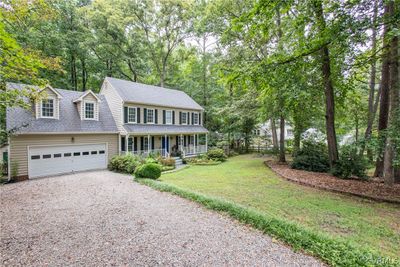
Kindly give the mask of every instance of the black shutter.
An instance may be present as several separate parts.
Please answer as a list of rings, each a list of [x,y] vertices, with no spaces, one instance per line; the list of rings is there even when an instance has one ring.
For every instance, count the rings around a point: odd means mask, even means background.
[[[172,123],[174,126],[175,122],[175,111],[172,111]]]
[[[186,136],[184,136],[184,145],[186,148],[187,141]]]
[[[128,151],[132,151],[133,150],[132,146],[133,144],[133,140],[130,136],[128,139]],[[129,147],[131,147],[131,150],[129,150]]]
[[[199,112],[199,117],[198,115],[199,121],[199,123],[197,124],[202,125],[201,116],[201,112]]]
[[[144,123],[147,123],[147,108],[144,108]]]
[[[166,124],[166,112],[167,111],[163,110],[163,124]]]
[[[158,124],[158,109],[155,109],[155,124]]]
[[[137,151],[137,137],[134,137],[134,151]]]
[[[128,123],[128,107],[124,107],[124,123]]]
[[[140,121],[140,109],[138,106],[137,111],[137,123],[140,123],[141,119]]]
[[[176,145],[178,149],[179,143],[178,136],[176,136]]]
[[[154,149],[154,139],[155,139],[153,135],[151,138],[151,149]]]
[[[126,142],[125,144],[126,140],[126,139],[123,135],[121,138],[121,151],[126,151]]]
[[[194,114],[192,111],[192,115],[191,118],[192,116],[191,120],[191,124],[194,125]]]
[[[179,112],[179,124],[182,124],[182,112]]]
[[[187,112],[187,120],[186,124],[189,125],[190,125],[190,112]]]
[[[141,149],[143,152],[144,148],[144,137],[141,137],[140,139],[141,145]]]

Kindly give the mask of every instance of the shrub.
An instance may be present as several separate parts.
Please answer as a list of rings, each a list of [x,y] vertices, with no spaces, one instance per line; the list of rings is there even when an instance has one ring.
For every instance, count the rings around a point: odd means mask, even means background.
[[[165,166],[175,166],[175,159],[170,157],[166,158],[159,158],[158,162],[162,165]]]
[[[302,146],[300,150],[296,154],[291,165],[292,168],[295,169],[311,171],[320,172],[327,172],[329,169],[329,161],[328,157],[325,143],[312,141],[304,141]]]
[[[221,161],[217,161],[210,159],[209,159],[206,157],[197,157],[193,158],[187,158],[186,160],[188,164],[195,165],[216,165],[221,163]]]
[[[114,156],[111,160],[109,166],[108,166],[110,170],[119,172],[132,174],[135,170],[137,166],[141,164],[141,159],[138,157],[131,154],[125,154],[127,155],[118,156]]]
[[[156,163],[145,163],[137,168],[135,172],[135,176],[138,178],[144,178],[157,179],[161,176],[162,166]]]
[[[222,149],[215,148],[217,149],[212,149],[208,151],[206,155],[208,159],[214,160],[217,161],[221,161],[221,162],[225,161],[227,157]]]
[[[366,172],[367,166],[367,162],[364,157],[359,155],[357,147],[354,145],[347,145],[342,147],[341,152],[341,156],[339,160],[332,169],[331,172],[333,175],[341,178],[346,179],[350,178],[354,176],[364,179],[368,178],[367,177]]]

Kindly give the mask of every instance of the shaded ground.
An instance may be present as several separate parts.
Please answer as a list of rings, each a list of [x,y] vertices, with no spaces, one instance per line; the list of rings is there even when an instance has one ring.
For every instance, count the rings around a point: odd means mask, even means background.
[[[223,265],[236,266],[318,266],[323,265],[314,258],[295,252],[258,231],[253,230],[217,213],[209,211],[194,203],[166,193],[162,193],[132,182],[130,176],[103,171],[98,171],[41,179],[0,186],[0,256],[0,266],[71,266],[103,266],[107,265],[126,266],[152,266],[156,265],[171,266],[219,266]]]
[[[214,166],[194,166],[177,172],[162,175],[161,181],[207,195],[224,199],[255,209],[265,214],[297,223],[304,227],[323,234],[329,235],[334,238],[346,240],[356,246],[368,248],[384,256],[398,257],[398,249],[400,245],[400,206],[395,204],[377,202],[366,199],[335,193],[304,186],[284,180],[262,163],[267,159],[248,154],[231,158],[225,163]]]
[[[387,201],[400,204],[400,184],[396,184],[392,186],[386,186],[383,182],[374,180],[368,181],[363,181],[352,179],[340,179],[327,173],[319,173],[292,169],[286,164],[280,164],[275,161],[269,160],[265,163],[274,170],[278,174],[291,181],[324,189],[352,194],[357,196],[366,197],[372,199]]]

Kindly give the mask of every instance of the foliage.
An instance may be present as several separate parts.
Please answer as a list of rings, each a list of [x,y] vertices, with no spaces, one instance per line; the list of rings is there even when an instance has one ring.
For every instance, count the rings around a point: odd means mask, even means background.
[[[221,163],[223,161],[218,161],[213,159],[209,159],[208,156],[204,155],[206,156],[199,156],[191,158],[187,158],[186,160],[187,164],[194,165],[216,165]]]
[[[291,167],[295,169],[311,171],[320,172],[327,172],[329,169],[329,162],[325,143],[319,142],[308,141],[304,141],[300,149],[294,157]]]
[[[175,166],[167,166],[163,165],[162,168],[162,172],[174,170],[175,168]]]
[[[158,159],[158,163],[159,163],[164,166],[171,166],[175,167],[175,159],[170,157],[166,158],[161,157]]]
[[[366,172],[367,166],[367,162],[364,157],[359,155],[359,151],[357,146],[353,144],[354,145],[346,145],[341,148],[341,156],[339,160],[335,165],[331,171],[332,174],[336,176],[341,178],[346,179],[353,177],[357,177],[363,179],[367,178]]]
[[[217,161],[221,161],[221,162],[225,161],[227,157],[222,149],[214,148],[216,149],[212,149],[208,150],[207,154],[206,155],[208,159]]]
[[[128,154],[119,156],[114,156],[111,160],[108,167],[111,171],[115,171],[124,173],[133,174],[135,170],[139,165],[143,163],[143,159],[138,156],[135,156],[129,153]]]
[[[334,239],[339,239],[352,244],[356,247],[360,247],[377,252],[383,257],[398,257],[398,243],[400,235],[392,226],[396,224],[398,208],[392,204],[370,201],[362,201],[357,197],[351,197],[299,185],[282,179],[274,172],[263,164],[265,158],[258,158],[253,153],[232,158],[225,163],[211,167],[195,166],[173,173],[166,174],[161,177],[161,181],[185,190],[192,190],[208,196],[226,200],[251,209],[255,209],[262,214],[283,220],[287,220],[315,233],[322,233]]]
[[[347,243],[330,238],[324,235],[314,233],[306,228],[302,228],[297,225],[256,211],[227,201],[211,197],[164,183],[150,180],[139,180],[139,182],[162,192],[168,192],[204,205],[206,208],[225,213],[242,223],[249,225],[263,232],[273,236],[292,246],[293,248],[302,250],[316,256],[331,265],[352,266],[352,265],[363,266],[369,266],[371,263],[377,266],[396,266],[396,259],[385,258],[382,263],[382,257],[370,251],[357,248]]]
[[[146,163],[142,165],[141,165],[136,169],[134,174],[136,178],[141,178],[158,179],[161,175],[162,169],[161,165],[160,165],[156,163]]]

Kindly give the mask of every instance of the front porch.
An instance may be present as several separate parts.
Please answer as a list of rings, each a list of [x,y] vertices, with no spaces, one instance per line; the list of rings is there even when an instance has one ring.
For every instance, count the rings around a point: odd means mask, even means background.
[[[162,135],[158,134],[136,135],[128,135],[120,137],[120,148],[121,154],[129,153],[146,156],[153,154],[160,155],[164,157],[180,157],[178,156],[186,157],[190,157],[205,153],[207,152],[208,141],[207,138],[207,134],[202,133],[200,134],[168,134]]]

